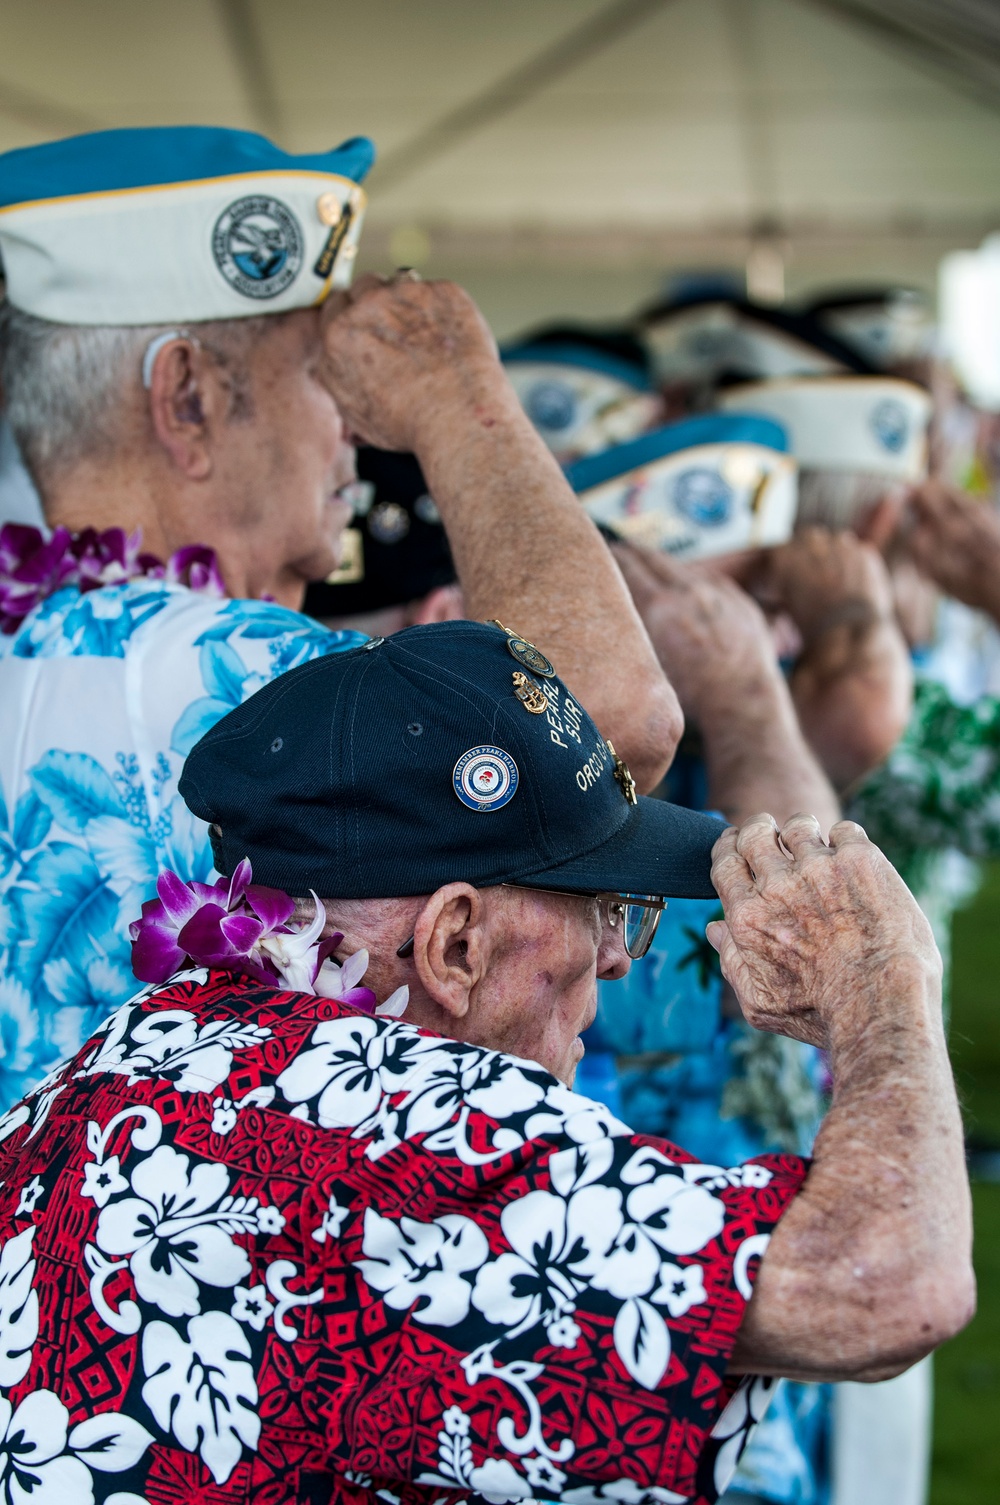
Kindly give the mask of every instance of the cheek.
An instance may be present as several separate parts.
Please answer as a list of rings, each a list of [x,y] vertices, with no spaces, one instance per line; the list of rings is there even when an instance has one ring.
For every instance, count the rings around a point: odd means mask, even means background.
[[[345,448],[342,420],[332,398],[319,384],[313,381],[304,381],[294,414],[290,415],[290,430],[296,437],[296,451],[300,465],[327,480],[339,455]]]
[[[313,490],[320,486],[325,492],[329,490],[339,457],[345,449],[342,421],[333,400],[321,386],[304,374],[283,384],[272,393],[273,401],[269,403],[265,420],[270,437],[270,469],[280,473],[278,479],[283,479],[282,491],[287,494],[289,476],[294,476]],[[264,418],[262,402],[257,416]]]
[[[583,927],[574,926],[552,937],[551,944],[546,948],[545,965],[535,973],[534,990],[539,1002],[539,1026],[550,1038],[556,1036],[568,1043],[591,1022],[596,985],[598,947],[596,941]]]

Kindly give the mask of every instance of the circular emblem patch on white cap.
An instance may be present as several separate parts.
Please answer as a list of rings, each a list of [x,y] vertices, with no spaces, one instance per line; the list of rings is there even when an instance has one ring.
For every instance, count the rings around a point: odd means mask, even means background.
[[[488,811],[498,809],[507,804],[515,794],[519,778],[517,766],[508,753],[496,747],[482,746],[467,750],[454,766],[453,786],[458,799],[469,808],[478,811]]]
[[[871,426],[876,436],[884,448],[892,453],[900,453],[908,442],[910,425],[908,412],[902,403],[894,399],[885,399],[878,403],[871,415]]]
[[[230,204],[217,221],[212,236],[213,255],[220,272],[237,291],[250,298],[267,299],[277,296],[291,285],[302,266],[304,243],[301,230],[295,217],[285,204],[268,195],[249,195]]]

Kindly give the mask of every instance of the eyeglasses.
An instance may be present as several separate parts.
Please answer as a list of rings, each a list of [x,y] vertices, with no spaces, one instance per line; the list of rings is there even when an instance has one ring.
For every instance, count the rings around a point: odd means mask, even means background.
[[[648,952],[656,933],[662,912],[666,907],[666,899],[652,896],[601,892],[595,895],[545,888],[531,888],[536,892],[580,899],[590,897],[596,898],[601,908],[602,917],[610,929],[616,929],[622,924],[625,949],[631,959],[639,960]],[[502,885],[527,889],[529,885]]]
[[[648,952],[656,933],[662,912],[666,907],[666,899],[653,896],[609,893],[590,894],[516,884],[501,885],[546,894],[553,894],[577,899],[596,898],[601,908],[602,918],[610,929],[615,930],[621,925],[626,953],[633,960],[641,959]],[[415,939],[412,935],[397,950],[397,956],[403,959],[412,955]]]

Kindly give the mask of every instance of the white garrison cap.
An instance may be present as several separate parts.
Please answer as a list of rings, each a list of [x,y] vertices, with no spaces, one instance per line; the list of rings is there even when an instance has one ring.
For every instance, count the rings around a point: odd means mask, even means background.
[[[325,153],[293,157],[254,133],[210,127],[187,126],[101,132],[9,152],[0,156],[0,258],[10,304],[32,315],[58,323],[120,326],[220,320],[283,312],[318,304],[333,287],[349,283],[366,201],[359,184],[375,158],[371,142],[357,137]]]
[[[764,414],[786,429],[791,452],[802,468],[869,473],[903,481],[917,481],[925,476],[927,463],[927,432],[932,410],[931,396],[915,383],[889,377],[847,376],[830,378],[817,377],[748,383],[719,392],[718,403],[725,412]]]
[[[737,300],[720,298],[652,309],[641,316],[640,329],[658,380],[664,384],[679,383],[712,387],[723,377],[752,380],[849,372],[860,368],[853,354],[806,317]]]
[[[787,441],[779,424],[758,416],[711,414],[671,424],[568,466],[566,475],[592,519],[620,537],[640,547],[667,552],[684,559],[705,558],[747,548],[781,544],[791,537],[797,509],[797,473],[795,463],[785,451]]]
[[[562,465],[633,438],[648,429],[660,413],[661,403],[649,379],[638,345],[636,360],[614,354],[585,331],[567,330],[563,338],[527,338],[501,351],[506,373],[529,419]]]

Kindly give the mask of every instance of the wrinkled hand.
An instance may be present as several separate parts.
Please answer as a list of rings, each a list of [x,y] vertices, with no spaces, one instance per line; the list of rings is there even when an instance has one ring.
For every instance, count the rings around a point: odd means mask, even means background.
[[[798,627],[806,646],[826,629],[843,621],[888,621],[893,611],[892,585],[885,565],[877,549],[847,531],[835,532],[812,526],[771,552],[762,584],[763,594],[786,611]]]
[[[891,969],[896,963],[925,969],[929,980],[939,983],[942,965],[928,922],[894,868],[854,822],[845,821],[833,826],[827,846],[813,817],[799,814],[779,829],[769,815],[761,815],[723,833],[714,849],[712,877],[723,904],[725,919],[708,925],[708,940],[719,952],[723,975],[735,991],[746,1019],[754,1027],[828,1048],[832,1039],[862,1039],[865,1029],[897,1023]]]
[[[385,449],[418,451],[426,425],[447,416],[457,403],[486,402],[507,389],[492,334],[470,296],[455,284],[443,281],[385,280],[371,275],[360,278],[350,291],[331,294],[322,310],[322,334],[325,354],[321,374],[348,427],[365,442]]]
[[[992,507],[938,481],[931,480],[913,489],[908,498],[912,517],[912,527],[907,539],[908,553],[918,568],[948,594],[970,606],[996,615],[1000,593],[1000,517]]]
[[[612,549],[658,656],[680,700],[682,709],[700,723],[716,714],[728,715],[765,683],[774,683],[781,675],[768,623],[756,603],[730,579],[688,569],[664,555],[617,544]]]

